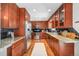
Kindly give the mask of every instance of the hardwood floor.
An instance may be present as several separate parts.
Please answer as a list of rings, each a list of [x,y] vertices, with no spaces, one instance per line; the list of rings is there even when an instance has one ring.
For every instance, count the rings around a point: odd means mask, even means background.
[[[54,56],[54,54],[51,50],[48,44],[45,39],[35,40],[33,39],[29,48],[25,54],[22,56],[31,56],[35,43],[44,43],[46,51],[48,56]],[[38,51],[38,53],[39,53],[39,52]]]
[[[31,42],[30,48],[29,46],[28,50],[26,50],[26,53],[22,56],[31,56],[31,55],[35,42],[33,39]]]

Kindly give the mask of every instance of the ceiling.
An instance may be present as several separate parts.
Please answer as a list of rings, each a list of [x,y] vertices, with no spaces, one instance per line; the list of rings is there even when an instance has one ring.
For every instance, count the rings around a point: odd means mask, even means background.
[[[52,14],[57,10],[62,3],[18,3],[16,4],[20,7],[22,7],[26,8],[29,13],[31,17],[31,19],[29,20],[34,21],[47,21]]]

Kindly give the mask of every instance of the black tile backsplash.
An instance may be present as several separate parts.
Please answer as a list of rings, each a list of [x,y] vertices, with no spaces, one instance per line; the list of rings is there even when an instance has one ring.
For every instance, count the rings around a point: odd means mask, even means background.
[[[12,29],[0,29],[1,31],[1,39],[3,39],[11,36],[10,35],[10,34],[7,33],[10,32],[14,32],[16,30]]]

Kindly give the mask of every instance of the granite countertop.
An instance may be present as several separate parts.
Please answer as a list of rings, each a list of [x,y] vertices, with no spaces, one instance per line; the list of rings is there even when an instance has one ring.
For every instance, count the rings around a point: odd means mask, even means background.
[[[10,46],[14,43],[18,41],[23,38],[25,37],[23,36],[21,37],[15,37],[13,41],[12,38],[9,37],[9,38],[2,39],[1,41],[0,48],[4,48]]]
[[[60,40],[65,43],[74,43],[79,42],[79,40],[77,39],[71,39],[63,36],[56,34],[51,33],[53,32],[45,32],[48,34],[58,39],[59,40]]]

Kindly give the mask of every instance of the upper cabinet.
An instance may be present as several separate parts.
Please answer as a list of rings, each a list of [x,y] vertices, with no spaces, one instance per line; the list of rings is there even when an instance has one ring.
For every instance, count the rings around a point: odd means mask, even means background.
[[[52,16],[49,20],[53,19],[52,20],[52,28],[71,28],[72,26],[72,3],[65,3],[61,5]]]
[[[55,14],[54,19],[55,17],[55,27],[58,28],[59,26],[59,12],[58,10]]]
[[[26,21],[30,21],[30,15],[26,9],[25,10],[25,19]]]
[[[0,5],[0,29],[1,27],[1,3]]]
[[[52,24],[53,26],[52,21],[51,19],[48,23],[48,28],[52,28]]]
[[[19,20],[19,24],[20,22],[19,27],[15,32],[15,36],[24,36],[25,34],[25,28],[24,27],[26,26],[25,23],[27,20],[29,23],[30,19],[30,16],[25,8],[19,8],[19,17],[20,15]]]
[[[65,11],[64,20],[64,28],[71,28],[73,24],[72,21],[73,21],[72,18],[72,13],[73,13],[72,9],[73,11],[72,7],[72,3],[66,3],[62,6],[64,6],[64,13]]]
[[[60,27],[64,26],[65,18],[65,12],[64,5],[62,5],[59,10],[59,16],[60,14],[59,21],[59,25]]]
[[[1,3],[1,28],[3,28],[14,29],[18,28],[19,24],[18,25],[19,21],[19,10],[18,6],[14,3]]]
[[[56,27],[55,26],[55,14],[52,18],[52,28]]]

